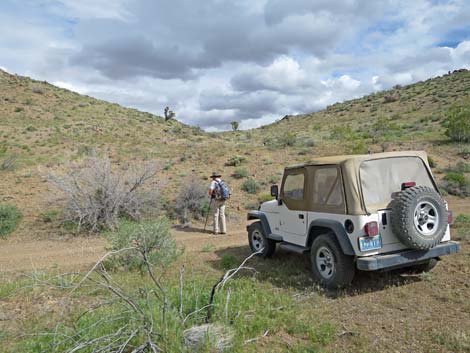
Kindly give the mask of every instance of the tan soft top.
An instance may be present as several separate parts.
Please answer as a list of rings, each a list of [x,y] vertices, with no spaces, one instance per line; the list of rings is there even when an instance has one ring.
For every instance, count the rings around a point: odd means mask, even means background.
[[[426,152],[422,151],[401,151],[397,152],[390,152],[362,155],[354,155],[332,156],[322,157],[316,158],[305,164],[285,168],[288,170],[311,166],[312,167],[324,165],[339,165],[341,169],[347,206],[347,213],[353,215],[367,214],[388,206],[385,204],[379,204],[367,207],[364,203],[360,174],[361,163],[365,161],[403,157],[417,157],[421,159],[426,167],[428,173],[432,176],[428,161]],[[400,174],[400,169],[396,171]]]
[[[285,169],[297,168],[305,166],[314,165],[322,165],[341,164],[350,163],[359,164],[363,161],[370,160],[388,158],[397,157],[416,156],[421,158],[426,164],[428,163],[427,156],[426,152],[422,151],[396,151],[392,152],[388,152],[371,154],[357,155],[345,155],[333,156],[317,157],[305,164],[288,167]]]

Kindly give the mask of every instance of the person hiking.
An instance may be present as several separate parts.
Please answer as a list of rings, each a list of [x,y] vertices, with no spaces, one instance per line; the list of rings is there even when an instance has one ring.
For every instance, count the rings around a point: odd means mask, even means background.
[[[210,178],[212,179],[209,190],[209,195],[213,204],[212,211],[213,209],[214,226],[213,230],[215,234],[226,234],[225,201],[230,197],[227,185],[221,180],[221,173],[213,172]],[[219,229],[219,220],[221,226]]]

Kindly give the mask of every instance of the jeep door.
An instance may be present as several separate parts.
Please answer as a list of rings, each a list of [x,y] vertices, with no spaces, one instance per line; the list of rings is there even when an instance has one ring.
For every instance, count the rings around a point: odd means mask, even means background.
[[[296,244],[304,244],[307,231],[307,226],[308,222],[307,217],[307,197],[306,188],[307,174],[305,168],[298,168],[294,169],[289,169],[285,171],[280,195],[281,203],[279,210],[280,228],[284,241]]]

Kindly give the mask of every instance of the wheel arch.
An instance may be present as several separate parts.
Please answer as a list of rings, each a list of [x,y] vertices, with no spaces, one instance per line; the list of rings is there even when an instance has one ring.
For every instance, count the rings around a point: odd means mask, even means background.
[[[247,220],[259,220],[261,224],[262,229],[266,236],[266,237],[270,237],[271,235],[271,229],[268,220],[266,216],[263,212],[257,211],[252,211],[247,214]],[[249,225],[247,228],[248,229]]]
[[[331,220],[325,219],[316,219],[310,223],[308,233],[307,241],[306,245],[309,249],[314,241],[320,234],[330,233],[334,235],[340,245],[341,249],[345,255],[355,255],[355,253],[343,224],[338,221]]]

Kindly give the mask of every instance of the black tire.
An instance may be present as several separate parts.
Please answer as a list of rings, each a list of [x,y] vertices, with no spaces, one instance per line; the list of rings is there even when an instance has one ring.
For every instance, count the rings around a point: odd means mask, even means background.
[[[323,234],[316,237],[312,244],[310,254],[311,266],[314,280],[323,286],[329,289],[335,289],[349,285],[353,279],[355,274],[354,259],[352,256],[348,256],[343,253],[339,244],[333,234]]]
[[[266,234],[264,232],[260,221],[252,223],[249,227],[248,232],[248,241],[251,249],[253,253],[260,251],[263,247],[263,251],[256,255],[265,258],[270,257],[274,254],[276,247],[276,242],[271,239],[267,238]]]
[[[418,186],[406,189],[400,192],[393,201],[390,221],[393,233],[398,237],[401,242],[410,248],[424,250],[429,249],[437,245],[442,239],[446,231],[447,225],[447,213],[444,201],[436,191],[428,187]]]

